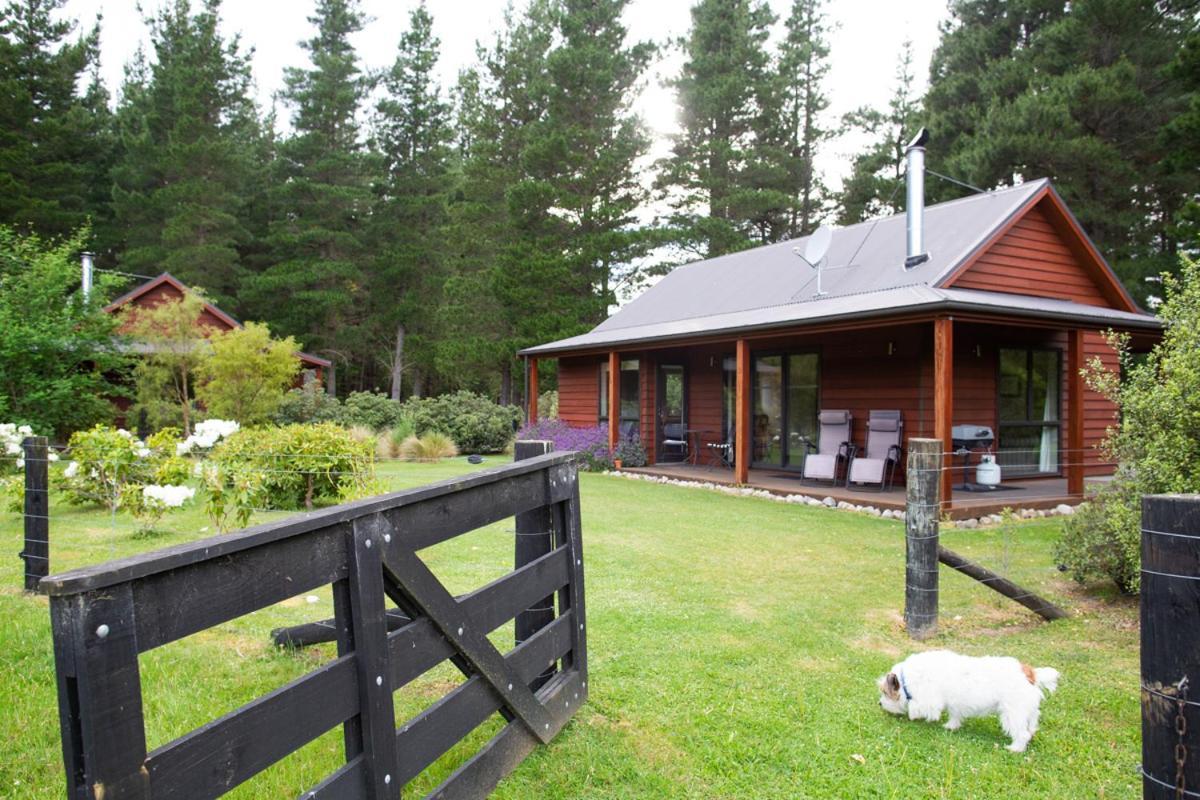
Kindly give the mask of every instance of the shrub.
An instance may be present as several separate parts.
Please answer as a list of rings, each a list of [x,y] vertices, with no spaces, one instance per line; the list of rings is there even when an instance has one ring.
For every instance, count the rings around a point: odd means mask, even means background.
[[[353,392],[343,401],[339,420],[347,426],[362,426],[378,432],[397,425],[404,416],[402,404],[384,395],[367,392]]]
[[[327,503],[362,494],[368,490],[373,480],[372,445],[354,439],[348,431],[335,424],[324,423],[313,425],[290,425],[282,427],[244,429],[227,438],[214,449],[212,456],[222,488],[262,481],[257,502],[264,508],[286,509],[311,508],[318,502]]]
[[[608,446],[608,427],[604,425],[581,428],[572,427],[559,419],[541,420],[534,425],[524,427],[517,435],[517,440],[547,440],[553,442],[555,450],[567,450],[579,453],[581,467],[593,471],[611,468],[613,464],[611,451]]]
[[[538,400],[538,415],[539,419],[553,419],[558,417],[559,399],[559,395],[557,390],[550,390],[539,395]]]
[[[421,437],[411,436],[404,440],[400,447],[400,457],[407,461],[433,461],[456,456],[459,452],[453,441],[447,436],[433,430]]]
[[[1055,554],[1080,583],[1095,577],[1110,577],[1124,592],[1138,592],[1140,585],[1140,497],[1160,493],[1192,493],[1200,491],[1200,357],[1200,265],[1184,257],[1180,276],[1163,275],[1166,297],[1159,313],[1166,325],[1163,339],[1144,360],[1134,359],[1125,336],[1111,335],[1110,342],[1119,352],[1123,376],[1105,369],[1095,358],[1084,372],[1090,386],[1120,407],[1120,425],[1110,430],[1104,446],[1106,456],[1120,464],[1114,479],[1067,520]]]
[[[197,372],[200,381],[195,394],[208,413],[236,420],[244,425],[265,424],[275,414],[286,392],[295,379],[301,365],[296,355],[299,346],[293,338],[274,339],[265,323],[248,322],[245,326],[215,334],[209,338],[210,351],[198,365]]]
[[[144,535],[153,533],[157,524],[168,510],[180,508],[194,497],[195,489],[182,485],[166,485],[152,484],[144,485],[128,484],[122,488],[122,505],[132,514],[139,524],[138,533]]]
[[[246,527],[256,505],[263,493],[263,476],[248,470],[227,469],[216,463],[209,463],[202,466],[201,475],[207,497],[205,511],[213,525],[223,534],[235,527]]]
[[[646,465],[648,461],[648,455],[640,440],[636,438],[626,438],[619,442],[613,454],[614,459],[621,459],[623,467],[641,467]]]
[[[461,451],[487,453],[502,452],[511,443],[516,425],[520,423],[522,412],[518,407],[498,405],[487,398],[467,391],[458,392],[429,398],[412,398],[403,405],[404,412],[412,421],[417,435],[422,436],[435,431],[449,436]]]
[[[286,393],[273,417],[275,423],[279,425],[330,422],[340,421],[342,413],[342,405],[337,398],[321,390],[319,386],[313,384],[305,388],[292,390]]]
[[[100,504],[115,512],[122,504],[123,493],[127,485],[143,485],[154,482],[156,469],[166,457],[165,452],[153,450],[128,432],[103,425],[98,425],[87,431],[78,431],[71,436],[68,445],[71,461],[61,475],[62,486],[67,501],[74,504]]]
[[[400,456],[401,447],[404,441],[415,435],[415,428],[411,420],[403,416],[392,428],[381,433],[377,439],[376,448],[376,454],[379,459],[396,458]]]

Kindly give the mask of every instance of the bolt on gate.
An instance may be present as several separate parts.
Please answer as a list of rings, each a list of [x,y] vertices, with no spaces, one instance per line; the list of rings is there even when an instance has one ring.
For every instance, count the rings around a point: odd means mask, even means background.
[[[442,798],[483,797],[539,743],[548,743],[588,697],[579,489],[573,453],[552,453],[421,488],[381,496],[152,553],[44,578],[40,586],[50,597],[64,756],[69,798],[211,798],[223,794],[330,729],[342,725],[346,763],[301,797],[346,800],[400,797],[401,787],[497,711],[508,721],[506,726],[428,796]],[[138,654],[327,584],[333,584],[338,658],[147,754]],[[506,518],[533,515],[549,525],[551,545],[508,574],[468,594],[454,598],[417,556],[417,551]],[[400,728],[395,728],[392,693],[444,660],[452,661],[468,679]],[[523,641],[502,655],[487,635],[515,617],[526,619]],[[388,632],[389,599],[409,621]],[[529,631],[529,608],[545,625]],[[547,597],[557,599],[557,613],[545,614]]]

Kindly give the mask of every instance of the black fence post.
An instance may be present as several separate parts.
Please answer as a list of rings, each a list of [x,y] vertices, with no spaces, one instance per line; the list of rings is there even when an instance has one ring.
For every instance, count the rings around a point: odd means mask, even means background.
[[[20,555],[25,561],[24,589],[29,592],[37,591],[39,580],[48,575],[49,558],[48,491],[48,441],[46,437],[34,436],[23,439],[24,466],[24,549]]]
[[[1141,629],[1141,684],[1143,797],[1149,800],[1200,796],[1200,753],[1195,746],[1196,731],[1200,729],[1200,608],[1200,495],[1155,495],[1142,498],[1140,625]]]
[[[545,506],[515,516],[515,550],[514,569],[519,569],[552,551],[553,547],[553,524],[552,507]],[[554,597],[546,597],[517,616],[514,623],[515,645],[520,645],[555,619]],[[514,460],[519,461],[550,453],[554,447],[553,442],[540,440],[514,442]],[[547,669],[532,683],[531,688],[535,691],[547,682],[553,674],[554,669]]]
[[[942,441],[937,439],[913,438],[908,443],[906,514],[906,582],[904,619],[910,637],[921,640],[937,633],[938,602],[938,560],[940,493],[940,475],[942,464]]]

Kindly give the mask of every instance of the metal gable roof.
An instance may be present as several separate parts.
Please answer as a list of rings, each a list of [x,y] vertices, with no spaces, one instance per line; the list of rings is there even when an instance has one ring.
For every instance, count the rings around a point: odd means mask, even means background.
[[[1050,186],[1045,178],[1017,186],[928,206],[925,211],[925,240],[930,259],[912,269],[904,269],[906,218],[903,213],[835,230],[822,275],[823,296],[816,296],[816,274],[792,250],[805,246],[806,238],[777,243],[680,266],[589,333],[523,350],[521,354],[534,355],[630,342],[798,324],[899,311],[973,306],[992,311],[1002,309],[1017,314],[1057,316],[1074,314],[1078,320],[1157,328],[1157,319],[1146,315],[1020,295],[938,288],[940,283]]]

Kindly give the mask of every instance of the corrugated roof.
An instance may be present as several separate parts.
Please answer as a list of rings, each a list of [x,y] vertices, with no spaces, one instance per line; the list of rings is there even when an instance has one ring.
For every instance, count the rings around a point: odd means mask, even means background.
[[[1008,188],[928,206],[925,212],[925,240],[930,259],[914,268],[904,269],[906,220],[903,213],[835,230],[822,275],[823,296],[816,297],[816,274],[793,250],[805,247],[806,238],[777,243],[680,266],[589,333],[523,350],[522,354],[534,355],[610,345],[720,333],[927,309],[969,308],[1137,327],[1158,327],[1157,319],[1148,315],[1021,295],[938,288],[939,284],[1050,185],[1045,178]]]

